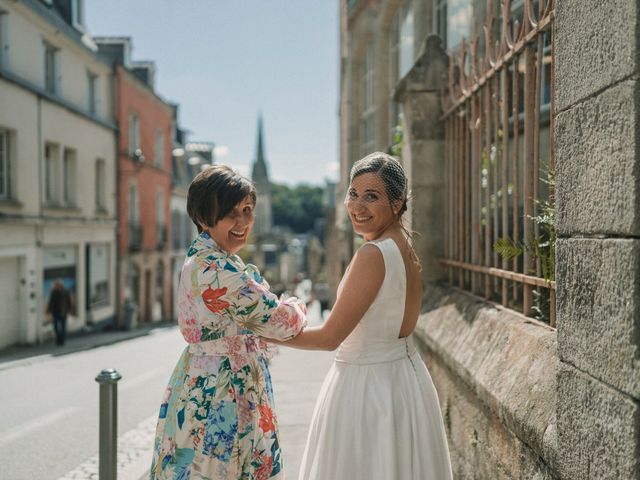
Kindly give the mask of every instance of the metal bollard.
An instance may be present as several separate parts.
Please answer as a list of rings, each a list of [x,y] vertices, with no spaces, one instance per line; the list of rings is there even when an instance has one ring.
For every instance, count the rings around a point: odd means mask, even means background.
[[[104,369],[96,376],[95,380],[100,384],[99,403],[100,418],[99,423],[99,480],[116,480],[117,476],[117,383],[122,377],[115,369]]]

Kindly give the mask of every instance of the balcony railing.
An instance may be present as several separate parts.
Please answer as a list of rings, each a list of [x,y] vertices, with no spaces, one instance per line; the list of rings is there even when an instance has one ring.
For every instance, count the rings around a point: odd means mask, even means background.
[[[142,247],[142,238],[143,230],[141,225],[136,223],[129,223],[129,250],[140,250]]]

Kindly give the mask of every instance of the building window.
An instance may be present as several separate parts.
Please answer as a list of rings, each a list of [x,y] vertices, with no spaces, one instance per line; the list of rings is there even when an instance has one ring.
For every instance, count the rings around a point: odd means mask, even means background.
[[[162,190],[158,190],[157,195],[157,221],[158,225],[164,225],[165,221],[164,216],[164,195]]]
[[[11,172],[10,165],[10,134],[8,131],[0,129],[0,199],[5,200],[11,198],[11,183],[10,179]]]
[[[167,241],[167,227],[165,219],[165,213],[164,194],[162,190],[158,190],[157,195],[157,213],[156,217],[157,221],[157,244],[159,248],[163,248]]]
[[[76,153],[74,149],[64,148],[63,165],[63,201],[66,206],[74,206],[76,202]]]
[[[97,96],[98,76],[91,72],[87,72],[87,74],[88,110],[90,113],[95,115],[97,112],[97,106],[98,100]]]
[[[543,47],[540,101],[540,109],[543,122],[548,122],[548,115],[551,105],[551,85],[552,41],[550,32],[548,31],[543,33]],[[519,102],[518,109],[521,123],[524,119],[524,94],[525,62],[524,55],[520,55],[517,67],[519,76],[519,91],[518,96]],[[513,0],[511,7],[511,17],[512,21],[518,20],[519,23],[522,24],[524,13],[524,0]],[[538,1],[534,0],[533,5],[534,12],[538,12]],[[509,70],[513,73],[513,67]]]
[[[369,45],[366,50],[362,70],[362,80],[361,84],[362,90],[362,107],[361,130],[362,141],[361,144],[361,156],[365,156],[373,151],[375,145],[374,124],[375,103],[374,102],[374,52],[373,45]]]
[[[434,21],[433,29],[442,40],[445,48],[447,48],[447,0],[434,0],[434,13],[433,17]]]
[[[130,225],[139,225],[139,207],[138,190],[136,185],[130,185],[129,190],[129,202],[128,217]]]
[[[92,309],[109,305],[109,244],[88,244],[87,249],[86,259],[87,265],[87,284],[88,296],[87,309]]]
[[[45,42],[44,45],[44,76],[45,90],[51,94],[56,94],[57,60],[57,49],[51,45]]]
[[[72,22],[75,28],[84,31],[84,9],[83,0],[71,0],[71,6]]]
[[[8,14],[5,12],[0,10],[0,68],[7,68],[7,55],[9,50],[8,41],[8,33],[7,24]]]
[[[140,154],[140,125],[138,116],[135,114],[130,114],[129,117],[128,134],[129,132],[129,156],[139,158]]]
[[[48,204],[55,204],[58,199],[58,181],[60,168],[59,167],[59,149],[58,145],[51,143],[47,143],[44,148],[45,192],[45,202]]]
[[[139,250],[142,246],[143,234],[142,227],[140,224],[140,217],[139,198],[137,186],[135,184],[131,184],[129,188],[128,219],[129,248],[132,250]]]
[[[401,106],[392,99],[395,88],[402,77],[410,70],[413,65],[414,51],[414,21],[413,12],[408,1],[398,8],[398,9],[392,20],[390,39],[390,94],[389,123],[389,144],[393,143],[396,128],[400,122]]]
[[[164,154],[164,136],[162,132],[156,130],[155,139],[155,150],[154,154],[155,162],[156,166],[160,168],[164,168],[165,155]]]
[[[412,68],[414,61],[414,14],[409,2],[406,2],[400,10],[399,31],[400,40],[399,45],[399,78],[401,78]]]
[[[471,0],[434,0],[434,30],[443,40],[446,49],[455,50],[460,44],[463,38],[470,39],[473,10]]]
[[[182,245],[180,241],[181,229],[181,215],[179,210],[171,210],[171,219],[172,241],[172,248],[175,250],[181,249]]]
[[[106,163],[104,159],[96,159],[95,180],[95,197],[96,209],[102,211],[106,210]]]

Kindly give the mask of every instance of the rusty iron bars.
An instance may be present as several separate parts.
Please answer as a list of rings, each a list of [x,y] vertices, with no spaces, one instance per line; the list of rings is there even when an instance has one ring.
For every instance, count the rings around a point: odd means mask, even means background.
[[[447,268],[449,282],[530,316],[544,304],[549,325],[555,326],[555,282],[551,271],[543,279],[541,258],[527,246],[551,240],[535,220],[541,204],[554,205],[553,183],[546,180],[554,169],[553,130],[554,36],[553,32],[554,0],[525,0],[519,3],[523,11],[519,15],[510,0],[501,0],[501,20],[499,28],[494,28],[493,1],[487,0],[487,17],[483,26],[485,41],[481,43],[475,27],[470,42],[463,39],[458,49],[450,54],[448,90],[441,97],[446,140],[445,257],[440,262]],[[493,247],[496,241],[507,238],[524,252],[512,258],[500,257]],[[500,38],[494,41],[496,32]]]

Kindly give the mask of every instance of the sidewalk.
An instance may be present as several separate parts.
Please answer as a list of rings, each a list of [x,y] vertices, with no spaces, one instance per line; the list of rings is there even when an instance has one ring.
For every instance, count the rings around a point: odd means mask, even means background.
[[[281,445],[283,452],[287,480],[296,480],[305,445],[308,428],[317,396],[324,378],[333,360],[334,352],[321,352],[297,350],[280,347],[279,352],[273,360],[270,368],[276,401]],[[157,415],[155,411],[152,416],[144,420],[135,428],[119,436],[118,441],[118,480],[139,480],[148,479]],[[95,455],[58,480],[98,480],[98,456]]]
[[[85,333],[81,332],[75,332],[69,336],[63,346],[57,346],[53,340],[47,343],[32,346],[26,345],[18,345],[0,350],[0,371],[10,368],[37,363],[58,356],[70,354],[81,351],[108,345],[134,338],[151,334],[154,330],[174,327],[177,323],[168,321],[148,324],[133,330],[124,331],[118,330],[108,330]]]
[[[280,347],[280,353],[274,358],[270,369],[272,376],[281,443],[287,480],[297,480],[308,430],[316,400],[325,376],[332,363],[336,352],[311,351]]]

